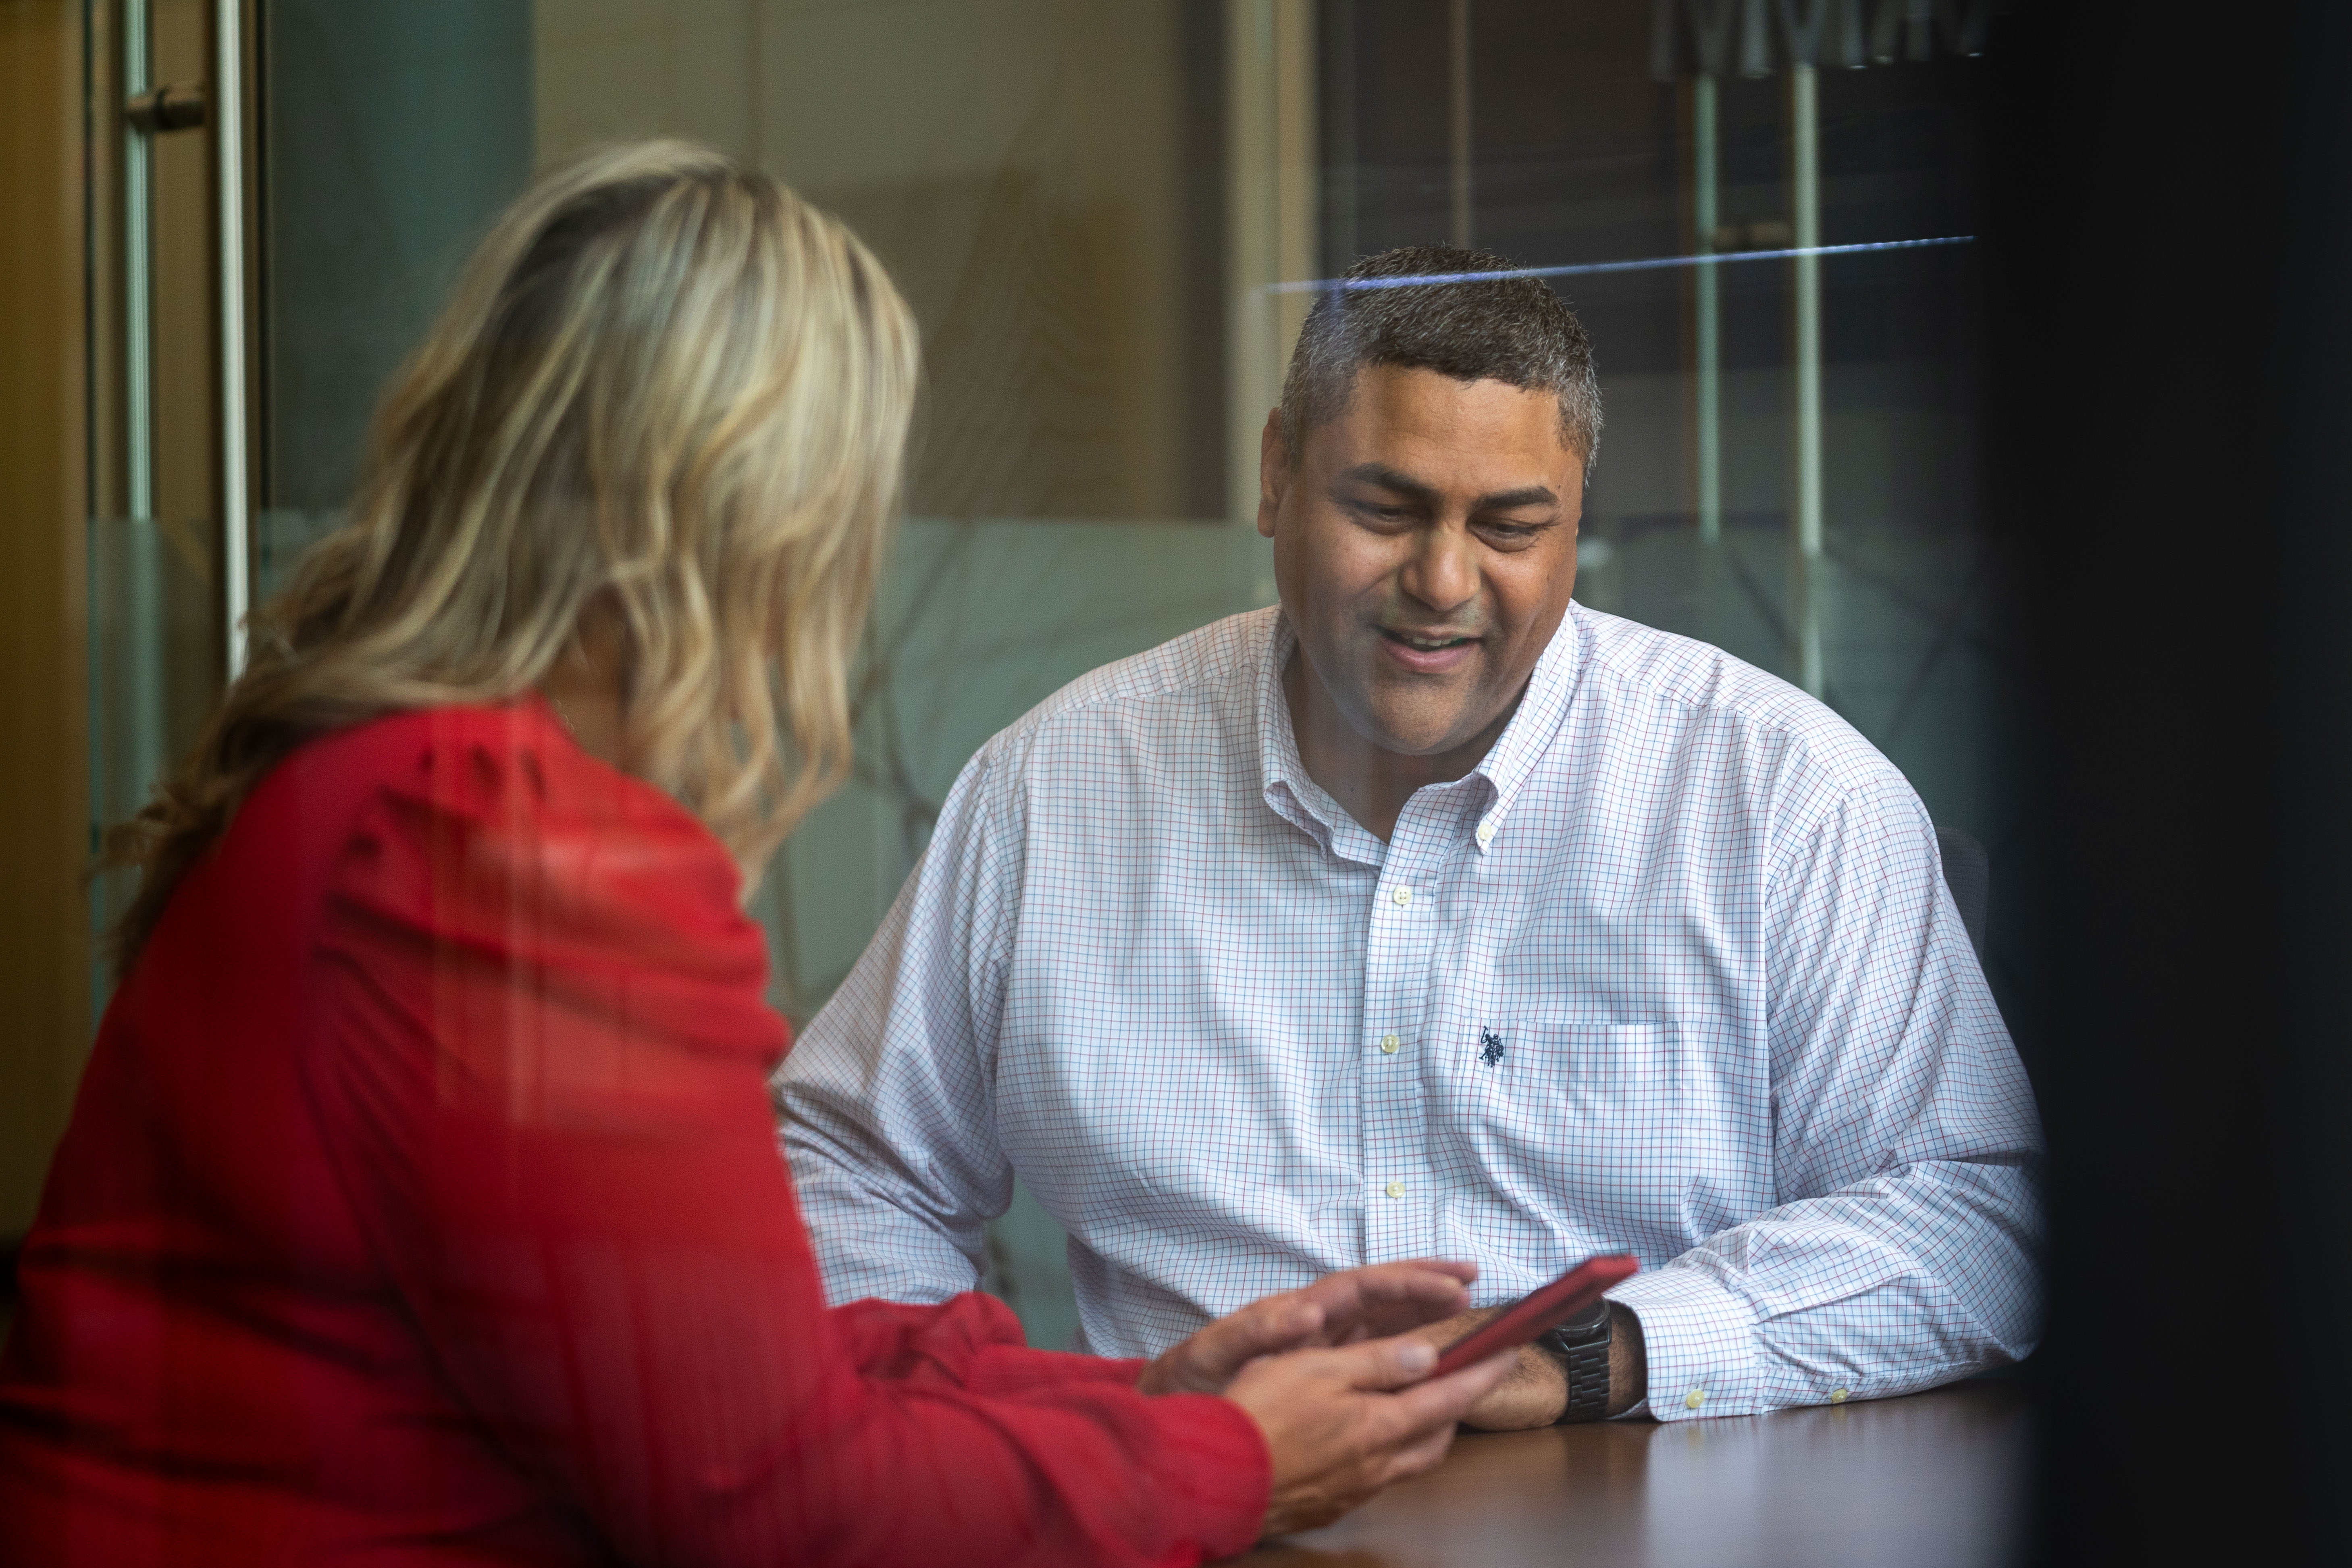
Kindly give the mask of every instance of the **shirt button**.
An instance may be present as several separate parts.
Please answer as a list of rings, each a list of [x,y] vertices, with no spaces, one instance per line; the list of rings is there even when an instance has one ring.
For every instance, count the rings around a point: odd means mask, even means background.
[[[1405,886],[1399,886],[1392,890],[1393,903],[1402,908],[1409,905],[1412,897],[1412,888]]]
[[[1480,847],[1484,847],[1490,845],[1495,835],[1495,828],[1492,823],[1485,823],[1476,829],[1475,838]]]
[[[1841,1386],[1832,1390],[1830,1395],[1830,1403],[1834,1404],[1842,1404],[1848,1399],[1850,1392],[1847,1387]]]
[[[1385,1189],[1387,1195],[1392,1199],[1400,1199],[1405,1194],[1405,1185],[1400,1181],[1391,1181],[1387,1185]]]
[[[1392,1033],[1382,1036],[1379,1043],[1382,1053],[1393,1055],[1401,1048],[1401,1042],[1398,1036]]]
[[[1686,1408],[1696,1411],[1704,1405],[1706,1397],[1705,1389],[1695,1388],[1686,1394],[1684,1403]]]

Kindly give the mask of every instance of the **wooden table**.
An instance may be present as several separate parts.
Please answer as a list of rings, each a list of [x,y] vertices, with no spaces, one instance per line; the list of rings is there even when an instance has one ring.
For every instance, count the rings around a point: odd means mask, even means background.
[[[1435,1473],[1397,1486],[1334,1526],[1258,1550],[1236,1563],[1343,1568],[1512,1568],[1518,1564],[1790,1565],[1793,1568],[1970,1568],[2014,1563],[2022,1555],[2033,1435],[2028,1389],[2018,1382],[1977,1382],[1892,1400],[1669,1425],[1616,1422],[1508,1434],[1463,1434]]]

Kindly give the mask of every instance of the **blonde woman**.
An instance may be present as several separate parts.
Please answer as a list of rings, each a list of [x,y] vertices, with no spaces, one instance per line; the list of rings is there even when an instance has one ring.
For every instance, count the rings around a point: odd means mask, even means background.
[[[144,879],[119,934],[121,975],[21,1265],[21,1310],[0,1376],[0,1559],[28,1563],[1187,1562],[1327,1517],[1442,1454],[1454,1422],[1506,1363],[1426,1383],[1426,1347],[1383,1338],[1458,1309],[1467,1266],[1403,1264],[1337,1277],[1224,1319],[1151,1365],[1029,1352],[993,1300],[827,1309],[773,1141],[764,1077],[787,1043],[740,894],[782,835],[846,766],[845,663],[872,586],[918,375],[914,327],[887,278],[851,235],[772,181],[706,151],[664,142],[608,151],[542,180],[498,226],[383,409],[353,516],[256,626],[255,654],[193,757],[116,846]]]

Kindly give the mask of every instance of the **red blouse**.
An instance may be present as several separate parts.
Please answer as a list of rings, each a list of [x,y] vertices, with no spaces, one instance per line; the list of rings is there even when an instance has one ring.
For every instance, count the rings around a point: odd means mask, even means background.
[[[1224,1399],[1138,1394],[1139,1365],[1026,1350],[1003,1305],[975,1294],[931,1308],[863,1302],[828,1310],[772,1131],[764,1079],[787,1041],[766,1005],[763,934],[739,909],[737,869],[707,831],[675,802],[580,752],[538,703],[397,715],[297,751],[248,799],[219,851],[187,878],[107,1016],[20,1265],[21,1307],[0,1373],[0,1561],[15,1563],[1184,1563],[1247,1547],[1267,1503],[1268,1458],[1255,1423]]]

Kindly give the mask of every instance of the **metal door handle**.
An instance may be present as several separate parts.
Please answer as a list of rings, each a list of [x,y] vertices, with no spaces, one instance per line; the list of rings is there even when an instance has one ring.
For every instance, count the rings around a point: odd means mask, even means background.
[[[126,103],[126,117],[132,129],[144,134],[152,135],[203,127],[206,119],[206,96],[203,83],[174,83],[136,95]]]
[[[232,684],[244,670],[247,655],[247,616],[250,606],[247,434],[246,230],[243,21],[247,0],[215,0],[215,46],[214,78],[218,98],[213,120],[215,137],[221,368],[220,403],[223,576],[226,679]]]
[[[247,0],[214,0],[213,82],[150,86],[150,0],[122,0],[123,63],[128,129],[125,138],[126,392],[131,405],[126,433],[129,512],[133,520],[152,520],[153,467],[152,304],[152,140],[155,135],[211,124],[215,132],[218,297],[222,575],[226,676],[233,682],[246,663],[246,616],[250,607],[246,320],[243,26]]]

